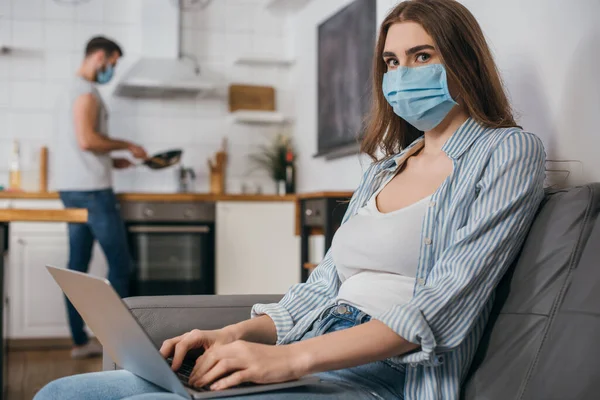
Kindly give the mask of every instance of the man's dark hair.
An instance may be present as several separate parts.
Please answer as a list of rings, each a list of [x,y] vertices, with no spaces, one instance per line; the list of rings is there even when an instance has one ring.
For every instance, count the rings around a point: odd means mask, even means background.
[[[109,56],[116,52],[118,53],[120,57],[123,56],[123,52],[120,46],[115,42],[111,40],[101,36],[97,36],[90,39],[86,46],[85,55],[88,56],[93,53],[99,50],[103,50],[107,56]]]

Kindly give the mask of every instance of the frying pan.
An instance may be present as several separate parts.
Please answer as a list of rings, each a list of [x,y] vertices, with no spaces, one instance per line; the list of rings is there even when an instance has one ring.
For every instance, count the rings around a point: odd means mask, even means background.
[[[141,163],[136,165],[144,165],[152,169],[162,169],[176,164],[180,161],[183,150],[179,149],[175,149],[158,153],[157,153],[147,159]]]

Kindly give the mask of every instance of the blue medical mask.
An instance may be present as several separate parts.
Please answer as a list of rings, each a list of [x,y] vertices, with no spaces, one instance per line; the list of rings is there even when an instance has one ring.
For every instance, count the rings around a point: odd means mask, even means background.
[[[111,63],[104,68],[104,69],[97,72],[96,81],[100,84],[104,84],[109,82],[112,78],[114,74],[114,67]]]
[[[397,115],[421,131],[428,131],[440,124],[454,106],[458,104],[451,97],[448,88],[446,70],[442,64],[432,64],[427,66],[415,67],[399,67],[384,74],[382,87],[384,96]]]

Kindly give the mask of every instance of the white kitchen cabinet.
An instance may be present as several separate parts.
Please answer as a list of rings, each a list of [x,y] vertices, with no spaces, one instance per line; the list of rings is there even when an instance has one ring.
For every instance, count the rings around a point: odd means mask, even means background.
[[[216,294],[284,294],[292,285],[300,282],[300,245],[299,238],[295,236],[295,202],[218,202],[216,216]]]
[[[66,230],[53,223],[54,230],[46,228],[36,232],[27,226],[25,231],[13,231],[13,226],[20,228],[21,223],[11,224],[9,248],[9,257],[7,272],[9,285],[8,289],[9,303],[9,338],[38,337],[63,337],[68,336],[64,303],[62,293],[45,268],[47,264],[59,266],[66,266],[68,242],[66,236]]]
[[[66,268],[68,257],[68,244],[67,223],[35,223],[19,222],[10,224],[9,233],[9,248],[5,275],[9,300],[8,313],[8,338],[20,338],[69,337],[64,298],[62,292],[45,268],[47,264]],[[107,270],[105,258],[96,243],[90,267],[91,273],[104,276]],[[44,207],[38,206],[34,208],[54,208],[50,203]],[[27,208],[20,204],[12,207]],[[36,203],[47,203],[44,201],[36,201]]]

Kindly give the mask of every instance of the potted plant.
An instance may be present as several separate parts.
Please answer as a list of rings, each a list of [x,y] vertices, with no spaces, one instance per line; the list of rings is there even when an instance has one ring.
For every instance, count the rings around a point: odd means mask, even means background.
[[[289,171],[290,163],[293,163],[295,156],[291,140],[286,134],[278,134],[271,143],[259,146],[259,151],[249,156],[251,161],[258,169],[262,169],[272,177],[276,185],[276,193],[282,195],[286,195],[286,169]],[[289,161],[291,157],[293,161]]]

